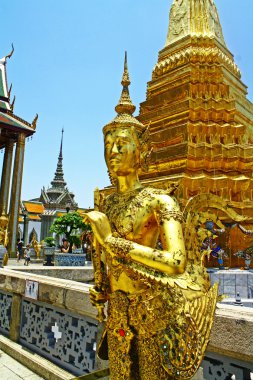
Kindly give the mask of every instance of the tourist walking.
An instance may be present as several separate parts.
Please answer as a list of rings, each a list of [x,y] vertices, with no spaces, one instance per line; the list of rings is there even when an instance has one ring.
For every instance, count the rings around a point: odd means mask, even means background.
[[[24,253],[24,259],[25,257],[24,265],[28,266],[30,262],[31,258],[30,257],[30,249],[29,245],[27,245],[25,250]]]

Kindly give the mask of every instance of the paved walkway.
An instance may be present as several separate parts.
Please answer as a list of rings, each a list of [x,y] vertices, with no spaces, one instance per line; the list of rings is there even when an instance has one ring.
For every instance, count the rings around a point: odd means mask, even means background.
[[[22,379],[27,380],[44,380],[43,378],[37,375],[33,372],[11,357],[5,353],[1,350],[0,351],[0,379],[3,380],[18,380]]]
[[[11,267],[20,267],[18,266],[24,267],[24,259],[22,259],[18,261],[17,260],[16,258],[9,258],[8,263],[6,267],[6,268]],[[33,263],[29,263],[28,267],[34,267],[32,268],[36,267],[43,266],[43,263],[42,262],[36,263],[37,262]]]

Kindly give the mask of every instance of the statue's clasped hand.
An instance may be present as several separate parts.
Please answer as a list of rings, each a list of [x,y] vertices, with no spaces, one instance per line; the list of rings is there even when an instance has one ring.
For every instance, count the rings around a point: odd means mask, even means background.
[[[105,246],[106,242],[112,235],[112,233],[109,221],[106,215],[100,212],[96,211],[92,211],[90,212],[85,214],[85,218],[84,221],[86,221],[90,223],[94,234],[98,242],[103,246]]]

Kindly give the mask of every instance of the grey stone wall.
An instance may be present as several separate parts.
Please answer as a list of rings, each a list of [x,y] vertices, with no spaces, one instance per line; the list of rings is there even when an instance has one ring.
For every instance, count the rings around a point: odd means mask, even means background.
[[[240,293],[241,298],[253,298],[253,272],[249,271],[233,270],[220,270],[212,273],[209,273],[212,284],[219,281],[219,294],[224,294],[230,298],[235,298],[237,293]]]

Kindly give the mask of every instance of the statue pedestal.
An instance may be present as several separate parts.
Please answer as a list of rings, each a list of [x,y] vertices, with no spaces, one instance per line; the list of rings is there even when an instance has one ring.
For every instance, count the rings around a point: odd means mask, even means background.
[[[43,248],[44,264],[42,265],[47,266],[52,266],[54,265],[53,261],[54,257],[55,247],[45,247]]]

